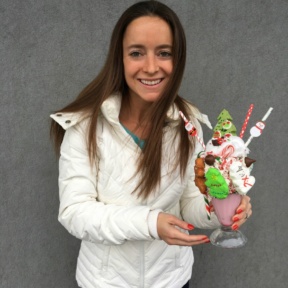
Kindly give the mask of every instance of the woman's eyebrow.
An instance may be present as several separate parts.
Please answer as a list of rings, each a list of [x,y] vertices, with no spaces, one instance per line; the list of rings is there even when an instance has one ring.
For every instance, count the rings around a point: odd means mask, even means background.
[[[145,49],[145,45],[137,44],[133,44],[131,45],[130,45],[126,48],[131,49],[136,48],[141,49]],[[168,49],[166,48],[172,49],[172,45],[168,44],[162,44],[158,46],[156,46],[156,49]]]

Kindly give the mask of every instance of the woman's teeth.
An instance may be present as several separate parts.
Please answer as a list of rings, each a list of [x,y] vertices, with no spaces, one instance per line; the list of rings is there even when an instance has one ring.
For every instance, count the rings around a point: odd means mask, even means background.
[[[146,80],[140,80],[140,82],[146,85],[152,86],[155,85],[159,84],[161,81],[161,79],[157,79],[159,80],[154,80],[150,81]]]

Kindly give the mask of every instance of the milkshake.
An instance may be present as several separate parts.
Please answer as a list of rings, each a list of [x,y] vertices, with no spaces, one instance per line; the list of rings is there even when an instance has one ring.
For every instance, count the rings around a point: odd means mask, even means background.
[[[255,185],[255,178],[249,173],[252,171],[254,160],[246,156],[249,152],[248,145],[254,137],[259,137],[265,125],[264,121],[268,118],[273,108],[271,107],[259,123],[250,130],[250,137],[245,144],[242,139],[254,105],[252,103],[247,114],[239,138],[236,134],[236,128],[232,121],[233,119],[228,111],[223,109],[217,118],[218,122],[214,128],[214,132],[212,137],[205,146],[201,138],[200,139],[196,129],[186,118],[181,111],[179,112],[185,123],[185,127],[189,135],[196,137],[198,141],[202,146],[204,150],[198,154],[198,158],[196,159],[194,168],[195,174],[195,184],[204,196],[205,202],[205,209],[209,220],[211,218],[209,202],[211,202],[214,208],[215,213],[222,227],[215,230],[210,236],[211,243],[217,246],[225,248],[234,248],[244,246],[248,239],[238,230],[233,230],[231,227],[233,223],[232,219],[241,202],[242,197]]]
[[[210,236],[211,243],[217,246],[228,248],[234,248],[244,246],[248,239],[239,231],[234,231],[231,227],[233,223],[232,219],[241,202],[242,196],[246,194],[253,186],[255,182],[255,178],[250,175],[252,168],[252,164],[256,161],[247,157],[249,151],[242,139],[236,135],[236,128],[232,121],[233,119],[227,110],[223,110],[218,117],[218,122],[214,129],[213,137],[208,142],[201,156],[204,160],[205,166],[204,170],[205,172],[204,179],[208,195],[214,208],[217,217],[222,226],[221,228],[215,230]]]
[[[242,196],[238,194],[234,193],[228,195],[227,198],[223,199],[212,198],[212,201],[211,201],[218,219],[221,224],[221,225],[230,227],[233,223],[232,218],[236,213],[236,208],[240,205],[241,199]]]

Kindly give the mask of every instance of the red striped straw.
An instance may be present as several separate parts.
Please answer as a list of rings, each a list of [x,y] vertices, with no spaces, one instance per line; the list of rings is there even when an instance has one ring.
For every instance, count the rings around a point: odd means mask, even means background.
[[[242,127],[241,132],[239,136],[241,138],[243,138],[243,136],[247,127],[247,125],[249,121],[252,111],[254,107],[254,106],[255,105],[251,104],[248,111]]]
[[[189,132],[192,132],[193,130],[193,135],[194,135],[202,146],[205,151],[205,147],[206,148],[201,138],[198,136],[196,128],[195,128],[191,122],[191,121],[188,120],[183,113],[184,112],[179,111],[180,116],[181,116],[185,123],[185,128],[188,132],[191,135]],[[210,206],[207,194],[203,194],[205,205],[205,209],[208,220],[210,220],[211,219],[211,215]],[[196,130],[196,134],[195,132]]]
[[[192,122],[187,119],[183,113],[184,112],[179,111],[180,116],[181,116],[185,123],[185,128],[188,132],[190,134],[189,132],[192,132],[194,128],[194,131],[196,131],[196,132],[193,132],[193,134],[197,139],[198,141],[202,146],[205,151],[205,144],[204,144],[202,139],[198,136],[197,130],[196,130],[195,126],[193,126]]]

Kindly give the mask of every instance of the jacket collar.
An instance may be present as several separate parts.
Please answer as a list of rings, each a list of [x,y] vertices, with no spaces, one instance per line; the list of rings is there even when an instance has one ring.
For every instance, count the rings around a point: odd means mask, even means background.
[[[101,111],[104,117],[111,123],[115,124],[119,124],[119,116],[121,105],[121,95],[117,94],[113,94],[115,95],[111,95],[108,99],[103,102],[101,109]],[[203,114],[195,107],[191,105],[189,105],[194,117],[201,122],[206,125],[211,129],[212,129],[212,127],[207,115]],[[178,125],[178,123],[180,119],[179,112],[179,110],[175,104],[173,104],[169,109],[167,113],[167,117],[169,122],[177,122]]]
[[[122,98],[120,94],[113,94],[102,103],[101,110],[102,114],[106,120],[112,124],[119,125],[119,116],[121,105],[121,100]]]
[[[107,99],[103,103],[101,107],[101,112],[103,116],[106,120],[112,124],[116,125],[120,125],[119,120],[119,114],[121,106],[121,94],[113,94]],[[51,114],[50,117],[54,120],[65,130],[75,125],[83,120],[89,116],[79,112],[74,113],[59,113]],[[200,121],[205,124],[212,130],[212,127],[207,115],[201,113],[198,109],[191,105],[189,105],[192,112],[195,118],[196,118]],[[176,123],[180,120],[179,111],[175,104],[168,109],[167,116],[169,122]]]
[[[60,112],[59,113],[51,114],[50,117],[55,121],[65,130],[66,130],[71,127],[72,127],[83,120],[89,116],[87,114],[86,116],[82,113],[77,112],[73,113],[69,113],[63,112],[65,113]]]

